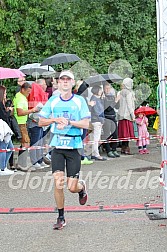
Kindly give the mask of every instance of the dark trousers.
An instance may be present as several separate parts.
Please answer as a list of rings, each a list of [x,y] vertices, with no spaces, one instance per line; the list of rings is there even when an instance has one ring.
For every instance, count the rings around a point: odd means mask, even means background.
[[[14,153],[12,151],[12,153],[9,160],[10,167],[14,166]]]
[[[122,147],[128,147],[129,145],[129,141],[122,141]]]
[[[26,150],[20,150],[18,154],[18,165],[19,165],[23,167],[27,167],[27,165],[28,151]],[[22,145],[21,144],[20,148],[24,147]]]
[[[111,142],[104,143],[104,147],[107,153],[111,151],[115,151],[117,147],[117,142],[112,142],[112,140],[117,139],[118,139],[118,131],[117,122],[115,120],[105,119],[103,126],[103,130],[104,134],[103,136],[103,140],[109,140],[110,138]]]
[[[43,128],[41,127],[36,126],[32,128],[29,128],[30,138],[30,146],[40,146],[42,147],[43,145]],[[42,163],[43,157],[43,150],[41,147],[41,149],[30,150],[30,156],[31,162],[32,164],[36,164],[38,161],[38,163]]]

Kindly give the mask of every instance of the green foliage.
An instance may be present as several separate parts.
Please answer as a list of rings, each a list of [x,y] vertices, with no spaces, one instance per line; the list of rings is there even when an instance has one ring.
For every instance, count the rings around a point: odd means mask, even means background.
[[[1,66],[7,67],[18,68],[22,65],[27,63],[40,62],[45,58],[60,52],[76,53],[82,60],[87,62],[87,65],[90,69],[86,70],[85,65],[79,64],[78,69],[83,66],[83,70],[76,70],[78,79],[82,75],[87,76],[89,72],[107,73],[110,65],[119,59],[128,61],[132,68],[134,80],[136,86],[144,82],[150,86],[152,92],[150,96],[147,100],[151,106],[156,105],[156,87],[158,82],[157,75],[156,50],[157,50],[156,33],[156,2],[151,0],[121,0],[123,1],[114,0],[37,0],[28,1],[22,0],[1,0],[0,19],[0,30],[1,34],[0,41],[0,58]],[[13,92],[13,83],[17,83],[12,80],[5,83],[8,87],[8,92],[11,96]],[[54,66],[56,70],[60,66]]]

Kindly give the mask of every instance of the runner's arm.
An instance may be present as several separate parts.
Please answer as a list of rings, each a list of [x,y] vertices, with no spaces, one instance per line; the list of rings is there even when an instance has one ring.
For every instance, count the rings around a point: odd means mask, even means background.
[[[68,125],[68,120],[62,117],[58,118],[51,118],[47,119],[47,118],[40,117],[38,124],[39,127],[47,126],[53,123],[63,124]]]
[[[78,128],[88,129],[89,128],[89,124],[90,120],[91,119],[85,118],[79,121],[69,121],[69,123],[70,125],[75,127]]]

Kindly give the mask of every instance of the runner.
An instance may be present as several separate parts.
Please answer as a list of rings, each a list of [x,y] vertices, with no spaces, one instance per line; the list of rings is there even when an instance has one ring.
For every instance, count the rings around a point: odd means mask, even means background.
[[[54,148],[51,155],[52,171],[54,178],[55,184],[54,193],[59,215],[58,214],[57,222],[53,225],[53,229],[62,229],[66,224],[64,216],[64,195],[65,167],[66,165],[67,179],[67,186],[71,193],[79,193],[79,202],[82,206],[86,203],[87,199],[87,195],[85,181],[79,179],[79,175],[81,164],[81,159],[80,150],[83,146],[81,137],[83,129],[88,128],[89,126],[90,113],[87,105],[83,97],[78,95],[72,94],[72,88],[75,84],[74,77],[73,73],[67,70],[63,70],[60,74],[58,81],[61,87],[61,95],[57,96],[52,96],[44,106],[40,113],[41,117],[39,121],[39,126],[47,126],[51,124],[51,132],[53,135],[50,145]]]

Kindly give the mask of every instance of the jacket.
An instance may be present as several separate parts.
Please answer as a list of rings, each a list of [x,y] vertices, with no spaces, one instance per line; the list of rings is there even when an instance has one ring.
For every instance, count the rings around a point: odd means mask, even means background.
[[[32,89],[30,95],[28,97],[28,105],[29,109],[33,108],[34,107],[40,102],[43,104],[45,104],[47,102],[48,98],[48,93],[47,93],[44,91],[43,90],[40,86],[39,84],[35,83],[32,84]]]
[[[8,143],[11,139],[11,137],[13,134],[12,130],[10,128],[6,122],[1,119],[0,120],[0,141],[5,141],[3,142]]]
[[[97,97],[93,95],[92,96],[90,100],[93,101],[95,101],[95,105],[92,107],[91,108],[91,121],[92,123],[97,122],[101,122],[103,125],[104,121],[104,103],[102,99]]]
[[[106,119],[114,120],[115,122],[116,118],[116,113],[114,108],[118,109],[119,107],[119,102],[116,103],[115,100],[115,96],[113,95],[105,95],[104,102],[104,115]]]
[[[133,91],[134,90],[129,90],[125,88],[120,91],[120,106],[118,110],[118,120],[126,120],[133,121],[135,118],[134,109],[135,111],[135,95]]]
[[[10,121],[10,111],[6,111],[4,104],[1,102],[0,103],[0,119],[1,119],[6,122],[9,126],[10,127],[11,126]]]

